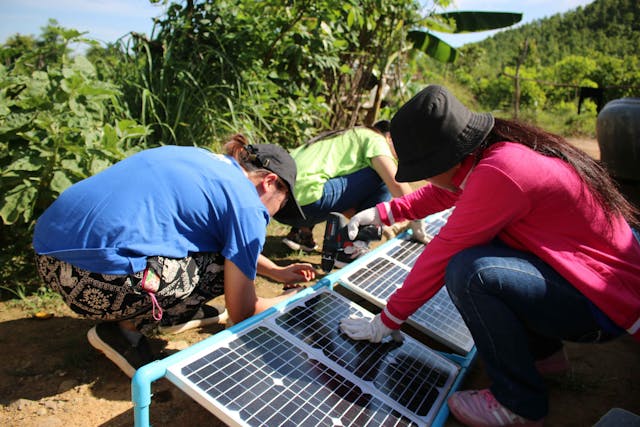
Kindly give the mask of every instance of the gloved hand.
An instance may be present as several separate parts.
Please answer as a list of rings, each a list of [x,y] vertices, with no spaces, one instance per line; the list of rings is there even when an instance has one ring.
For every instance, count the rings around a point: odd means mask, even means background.
[[[425,227],[424,220],[415,220],[411,222],[410,226],[412,230],[412,237],[414,240],[424,244],[426,244],[430,241],[429,237],[425,231]]]
[[[354,340],[367,340],[374,343],[378,343],[387,336],[391,335],[393,340],[397,342],[402,342],[403,340],[402,336],[399,330],[393,330],[384,325],[380,317],[380,313],[373,318],[350,317],[341,320],[340,325],[340,330]]]
[[[383,225],[376,207],[372,207],[359,212],[352,217],[347,225],[347,232],[350,239],[353,240],[355,239],[358,233],[360,226],[369,225]]]

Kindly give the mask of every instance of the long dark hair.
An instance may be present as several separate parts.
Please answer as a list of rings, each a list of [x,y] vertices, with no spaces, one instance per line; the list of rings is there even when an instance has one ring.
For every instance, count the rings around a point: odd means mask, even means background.
[[[495,118],[495,125],[481,146],[485,148],[495,143],[507,141],[519,143],[528,147],[546,156],[559,158],[571,165],[576,171],[582,180],[591,191],[599,204],[607,211],[620,215],[629,223],[634,226],[638,226],[638,210],[625,199],[605,168],[601,164],[586,153],[570,144],[564,137],[548,132],[535,126],[518,121]],[[607,217],[611,226],[611,216]]]

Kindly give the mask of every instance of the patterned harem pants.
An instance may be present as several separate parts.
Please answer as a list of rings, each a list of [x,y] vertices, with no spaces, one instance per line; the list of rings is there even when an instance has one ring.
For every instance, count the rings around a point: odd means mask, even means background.
[[[107,321],[132,320],[141,327],[154,321],[152,313],[153,306],[151,296],[140,288],[144,271],[126,275],[114,275],[95,273],[79,268],[49,256],[36,254],[36,263],[39,274],[45,284],[62,296],[66,304],[75,312],[87,318]],[[184,318],[185,314],[195,313],[202,304],[224,293],[224,257],[218,254],[206,253],[197,253],[182,259],[159,257],[149,257],[147,261],[147,269],[151,268],[161,280],[159,289],[155,295],[164,312],[162,324],[172,324],[171,319]]]

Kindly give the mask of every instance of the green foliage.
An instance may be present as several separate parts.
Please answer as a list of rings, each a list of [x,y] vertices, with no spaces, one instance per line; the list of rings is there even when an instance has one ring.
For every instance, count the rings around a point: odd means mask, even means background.
[[[638,2],[619,0],[596,0],[583,8],[537,21],[512,30],[503,31],[484,41],[468,45],[460,49],[463,54],[455,65],[454,75],[468,86],[487,109],[513,114],[516,70],[520,83],[521,96],[519,106],[523,117],[565,135],[595,135],[595,121],[597,113],[591,110],[592,103],[577,114],[579,87],[603,88],[605,101],[626,96],[637,96],[640,91],[639,67],[640,55],[640,34],[637,22],[640,18],[640,7]],[[526,54],[521,54],[526,43]]]
[[[522,18],[522,14],[518,13],[504,12],[461,11],[456,12],[447,12],[436,15],[446,21],[453,21],[454,28],[446,32],[455,33],[463,33],[484,31],[507,27],[518,23]]]
[[[153,132],[146,144],[153,145],[165,143],[188,145],[216,144],[232,133],[243,132],[252,140],[268,140],[288,147],[295,146],[322,130],[374,122],[377,117],[389,75],[401,80],[405,65],[404,53],[412,47],[409,29],[428,26],[419,13],[419,3],[414,0],[367,0],[299,2],[282,2],[278,0],[226,0],[170,3],[166,17],[157,20],[150,38],[134,34],[128,44],[111,51],[119,60],[108,62],[95,52],[92,57],[103,62],[110,71],[106,72],[122,90],[128,105],[140,122],[151,127]],[[514,23],[512,14],[480,16],[467,14],[468,19],[460,23],[460,31],[468,31],[479,25],[484,27]],[[448,5],[450,0],[432,0],[434,7]]]
[[[640,3],[635,0],[596,0],[589,4],[563,14],[559,14],[524,25],[516,29],[503,31],[480,43],[491,56],[490,61],[496,64],[511,64],[524,40],[535,40],[539,48],[544,51],[544,55],[539,55],[540,65],[550,66],[570,55],[579,55],[589,57],[587,53],[596,52],[612,57],[628,56],[633,57],[640,57]]]
[[[26,226],[7,226],[3,225],[0,240],[2,247],[2,251],[0,251],[0,297],[15,297],[17,292],[19,298],[23,295],[28,295],[40,288],[40,282],[36,274],[34,263],[34,256],[31,247],[31,232]]]
[[[528,122],[534,124],[554,133],[567,137],[585,137],[583,136],[595,137],[595,121],[597,117],[596,106],[592,101],[586,101],[580,114],[578,114],[574,102],[560,102],[555,104],[553,108],[533,110],[529,109],[525,109],[519,118]],[[509,118],[509,113],[502,115]]]
[[[205,145],[221,141],[232,133],[243,132],[252,140],[266,140],[288,146],[294,145],[317,122],[316,117],[326,115],[325,98],[309,88],[320,82],[320,74],[312,68],[320,64],[327,67],[337,66],[337,59],[327,53],[333,46],[330,36],[316,21],[310,21],[298,32],[291,30],[294,25],[301,26],[302,11],[277,1],[258,2],[250,1],[224,1],[175,4],[170,6],[166,17],[157,21],[151,39],[135,33],[129,44],[118,50],[117,66],[131,72],[113,73],[114,79],[124,92],[131,111],[153,130],[148,144]],[[314,62],[309,62],[308,51],[314,51]]]
[[[421,26],[426,28],[426,32],[423,28],[408,31],[408,40],[412,42],[414,48],[426,53],[432,58],[444,63],[454,63],[459,56],[457,50],[430,32],[435,31],[446,33],[465,33],[497,29],[513,25],[522,19],[522,13],[500,12],[462,11],[455,12],[431,13],[420,21]],[[449,6],[450,1],[443,1],[438,3],[443,7]]]
[[[126,95],[131,110],[153,129],[152,143],[207,144],[239,131],[247,134],[253,140],[266,140],[291,147],[312,136],[320,129],[346,126],[372,119],[361,108],[364,96],[371,90],[370,82],[381,78],[403,44],[405,27],[415,23],[417,6],[413,0],[397,0],[389,2],[374,0],[295,2],[244,0],[171,3],[166,17],[158,21],[150,39],[135,34],[130,45],[122,49],[120,64],[136,70],[135,74],[115,73],[114,77]]]
[[[42,40],[28,44],[26,39],[21,39],[21,45],[34,47],[19,54],[12,46],[0,50],[1,56],[7,60],[0,67],[0,216],[2,223],[2,237],[0,242],[3,248],[13,248],[0,256],[1,271],[0,276],[3,281],[23,270],[19,267],[29,265],[30,230],[35,220],[63,190],[73,183],[96,173],[135,150],[138,140],[146,134],[146,129],[129,118],[119,99],[120,92],[113,84],[99,80],[94,66],[83,56],[69,57],[69,43],[81,41],[78,32],[50,26],[45,29]]]
[[[21,62],[30,58],[20,58],[15,67],[8,71],[5,66],[0,67],[0,144],[2,144],[0,186],[3,196],[0,202],[0,216],[5,224],[28,223],[48,206],[63,190],[74,182],[92,175],[125,156],[131,147],[130,142],[145,134],[145,129],[126,117],[117,97],[119,92],[113,85],[97,80],[94,67],[84,56],[78,56],[71,60],[63,55],[59,62],[47,64],[46,70],[34,70],[30,73],[22,72]],[[105,121],[112,117],[116,118],[113,125]]]

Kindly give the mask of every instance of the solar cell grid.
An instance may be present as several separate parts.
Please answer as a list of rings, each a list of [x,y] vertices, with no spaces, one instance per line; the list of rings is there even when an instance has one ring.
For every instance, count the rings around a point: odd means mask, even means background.
[[[403,417],[382,402],[363,392],[361,388],[322,363],[309,358],[298,348],[291,345],[285,338],[266,328],[259,327],[246,334],[237,342],[231,342],[229,348],[221,348],[195,362],[197,369],[188,364],[183,370],[184,375],[211,398],[219,402],[234,417],[250,425],[333,425],[334,421],[343,417],[353,420],[362,419],[375,419],[374,412],[383,411],[389,419],[397,419],[399,425],[410,425],[410,421],[400,422]]]
[[[441,388],[444,384],[440,381],[447,376],[442,374],[435,358],[429,361],[435,365],[425,368],[424,358],[417,355],[421,350],[415,341],[408,341],[403,347],[401,354],[394,354],[394,349],[401,347],[392,340],[380,345],[372,345],[367,342],[353,342],[338,331],[336,322],[331,320],[345,317],[350,314],[343,307],[335,304],[333,298],[325,298],[315,301],[313,305],[297,307],[288,314],[277,320],[279,326],[301,339],[305,339],[308,344],[322,351],[326,356],[363,380],[373,382],[378,389],[395,400],[405,399],[404,406],[424,417],[435,402],[431,399],[438,396],[434,385]],[[410,379],[401,383],[396,382],[397,378]],[[322,319],[314,319],[318,312],[322,313]]]
[[[439,231],[446,222],[446,220],[442,218],[438,218],[431,222],[426,222],[425,225],[425,230],[427,234],[433,238]]]
[[[348,277],[350,283],[368,290],[371,294],[384,301],[390,296],[397,287],[388,285],[391,283],[396,283],[401,284],[408,273],[407,269],[385,258],[379,257],[374,259]]]
[[[409,272],[426,245],[406,239],[398,238],[378,249],[379,255],[368,258],[368,262],[363,266],[344,276],[339,278],[339,282],[371,302],[381,307],[385,306],[387,300],[395,290],[401,286]],[[408,319],[408,323],[440,342],[448,346],[458,353],[467,354],[473,347],[473,341],[469,331],[459,313],[451,300],[446,290],[443,286],[438,292]],[[433,237],[445,223],[451,211],[446,211],[426,219],[428,233]]]
[[[286,311],[219,343],[219,345],[170,367],[167,377],[186,391],[207,408],[225,420],[238,425],[325,425],[329,426],[398,425],[427,425],[436,414],[460,369],[457,365],[409,337],[401,344],[390,341],[380,344],[351,340],[339,331],[338,320],[351,314],[372,315],[334,292],[324,291],[308,297]]]
[[[415,262],[417,258],[422,252],[424,245],[420,243],[408,240],[399,240],[397,245],[392,246],[388,251],[387,255],[400,263],[408,266],[412,266]]]
[[[466,325],[451,300],[445,288],[441,288],[428,303],[422,306],[412,317],[412,322],[418,322],[421,324],[431,325],[434,330],[433,334],[438,333],[446,338],[449,344],[456,350],[463,353],[467,353],[473,348],[473,341]]]

